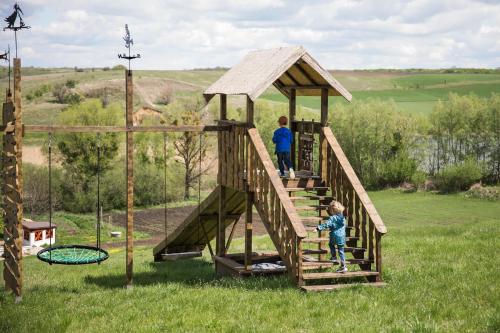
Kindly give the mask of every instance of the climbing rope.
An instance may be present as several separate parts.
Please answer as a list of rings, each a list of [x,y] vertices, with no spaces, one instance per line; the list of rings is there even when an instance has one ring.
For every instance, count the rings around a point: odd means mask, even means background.
[[[100,133],[97,133],[97,173],[96,171],[97,177],[97,212],[96,216],[97,220],[96,227],[97,228],[96,233],[96,247],[99,248],[101,247],[101,209],[102,204],[100,200],[100,174],[101,168],[100,164],[101,156],[101,146]],[[101,252],[100,251],[99,254],[99,258],[101,254]],[[100,264],[100,262],[97,263]]]

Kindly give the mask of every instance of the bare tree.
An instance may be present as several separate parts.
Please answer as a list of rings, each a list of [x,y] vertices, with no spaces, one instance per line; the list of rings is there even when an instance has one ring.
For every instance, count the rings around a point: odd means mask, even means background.
[[[210,168],[210,164],[204,163],[204,167],[200,168],[200,158],[202,162],[206,158],[208,145],[205,133],[200,134],[192,132],[184,132],[181,137],[174,141],[174,147],[184,166],[185,173],[184,178],[184,199],[188,200],[191,196],[190,190],[193,189],[195,184],[200,178]],[[201,110],[203,106],[202,102],[198,100],[185,105],[186,112],[182,116],[180,120],[175,122],[176,124],[191,125],[198,125],[202,124],[203,114]]]

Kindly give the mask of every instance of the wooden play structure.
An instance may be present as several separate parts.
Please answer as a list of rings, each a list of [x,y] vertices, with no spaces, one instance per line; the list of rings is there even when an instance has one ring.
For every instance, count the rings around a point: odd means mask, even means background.
[[[217,274],[241,276],[259,274],[275,274],[285,270],[298,286],[307,291],[322,291],[351,286],[352,283],[338,283],[340,279],[350,281],[356,278],[365,278],[367,283],[374,286],[381,286],[382,261],[381,240],[386,228],[328,125],[328,108],[329,96],[341,96],[350,102],[351,94],[312,58],[302,47],[288,47],[252,52],[204,92],[207,102],[216,95],[220,95],[220,119],[218,124],[223,130],[218,131],[218,186],[176,230],[153,249],[156,262],[176,255],[181,257],[190,253],[195,254],[202,250],[211,239],[216,239],[216,252],[213,258]],[[253,126],[255,100],[272,85],[288,98],[290,127],[295,139],[291,154],[294,165],[298,166],[297,179],[292,180],[280,178],[257,129]],[[327,271],[333,264],[326,260],[328,239],[326,232],[318,233],[315,229],[317,225],[327,218],[326,207],[331,200],[338,200],[347,208],[345,213],[348,222],[346,251],[352,254],[349,264],[360,268],[346,273],[335,273]],[[256,253],[252,251],[252,223],[253,207],[257,211],[277,250],[275,253]],[[296,96],[317,96],[321,98],[320,122],[296,120]],[[246,123],[227,120],[227,95],[246,95]],[[235,225],[245,213],[245,253],[227,253],[233,236]],[[285,268],[267,269],[254,268],[253,264],[283,262]],[[315,165],[314,156],[319,157]],[[231,231],[226,235],[226,228]]]
[[[3,202],[5,229],[5,245],[4,278],[6,288],[14,292],[17,300],[21,300],[23,280],[22,265],[22,229],[23,213],[22,190],[22,147],[24,134],[32,132],[54,133],[65,132],[88,133],[126,132],[127,219],[126,228],[126,287],[133,285],[133,232],[134,228],[133,199],[134,192],[133,167],[134,146],[133,137],[135,132],[218,132],[218,186],[186,219],[153,250],[155,261],[198,256],[211,240],[216,239],[216,248],[213,257],[217,274],[241,276],[260,274],[274,274],[286,272],[297,285],[307,291],[331,290],[352,285],[352,283],[337,283],[346,279],[350,282],[364,282],[376,286],[381,286],[382,259],[381,240],[386,228],[357,177],[328,125],[328,96],[341,96],[350,102],[352,96],[301,47],[287,47],[252,52],[204,92],[207,103],[216,95],[220,95],[220,119],[216,125],[156,126],[138,126],[133,123],[133,79],[131,70],[125,71],[126,93],[126,126],[61,126],[27,125],[22,124],[21,85],[21,59],[14,59],[14,99],[8,91],[3,108]],[[290,126],[295,138],[292,154],[293,163],[298,166],[297,179],[291,180],[280,178],[258,131],[254,126],[254,102],[272,84],[288,98]],[[326,218],[326,205],[333,199],[341,201],[347,209],[345,213],[348,221],[346,252],[353,254],[348,263],[357,268],[343,274],[323,270],[332,268],[332,263],[326,260],[328,239],[326,233],[315,232],[315,226]],[[255,253],[252,249],[252,218],[254,207],[261,218],[277,251],[270,253]],[[296,120],[296,96],[317,96],[321,98],[320,122]],[[238,122],[227,119],[227,95],[246,95],[246,122]],[[235,225],[245,213],[245,253],[227,253],[233,237]],[[274,263],[280,267],[273,269],[263,269],[255,264]],[[362,281],[353,281],[357,278],[367,279]]]

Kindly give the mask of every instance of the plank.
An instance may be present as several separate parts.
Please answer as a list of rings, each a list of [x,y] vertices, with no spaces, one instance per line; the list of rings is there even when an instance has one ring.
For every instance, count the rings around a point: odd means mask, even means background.
[[[39,132],[44,133],[102,133],[125,132],[213,132],[228,131],[230,127],[223,125],[176,125],[154,126],[90,126],[47,125],[24,125],[23,130],[24,133],[35,133]]]
[[[301,290],[308,292],[322,292],[333,291],[341,289],[351,288],[361,286],[366,287],[364,286],[375,287],[382,287],[386,286],[386,283],[380,282],[377,282],[373,283],[357,283],[339,284],[325,285],[321,285],[301,286]]]
[[[172,253],[162,254],[162,259],[168,261],[175,261],[181,259],[187,259],[199,257],[202,257],[202,252],[200,251],[194,251],[190,252]]]
[[[341,273],[331,272],[309,273],[304,273],[303,275],[303,279],[306,280],[330,279],[342,278],[363,277],[375,276],[379,275],[379,273],[375,271],[347,271],[349,272]]]

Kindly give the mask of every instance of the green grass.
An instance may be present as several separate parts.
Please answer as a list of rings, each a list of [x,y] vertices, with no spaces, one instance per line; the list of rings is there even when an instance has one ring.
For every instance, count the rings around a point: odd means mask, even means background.
[[[390,232],[383,239],[384,279],[389,285],[381,289],[359,287],[326,294],[305,294],[296,289],[286,278],[216,279],[213,268],[206,255],[203,259],[159,264],[152,263],[152,248],[137,248],[135,254],[134,290],[124,290],[124,251],[113,252],[111,258],[100,266],[70,267],[48,266],[31,257],[25,260],[25,288],[23,302],[15,306],[10,295],[0,293],[0,331],[5,332],[24,332],[35,328],[40,332],[130,332],[176,331],[245,332],[330,332],[338,330],[349,332],[411,331],[416,332],[461,332],[468,331],[497,332],[500,328],[499,264],[500,205],[495,202],[467,199],[460,195],[445,196],[426,193],[402,194],[394,190],[370,193]],[[270,248],[268,237],[259,237],[255,240],[256,248]],[[242,241],[237,239],[234,248],[241,249]]]
[[[95,231],[96,225],[96,216],[93,214],[76,214],[64,212],[56,212],[53,217],[53,223],[57,225],[56,238],[57,243],[54,245],[73,244],[94,244],[96,241],[96,235]],[[125,229],[117,226],[110,225],[105,218],[101,226],[101,243],[125,241]],[[136,231],[134,234],[134,239],[144,239],[151,237],[146,233]],[[112,231],[122,231],[122,238],[111,238],[110,233]],[[48,217],[44,215],[32,219],[38,221],[48,221]]]
[[[489,97],[493,93],[500,93],[500,83],[476,83],[470,84],[443,87],[437,88],[419,88],[376,90],[352,91],[353,100],[365,100],[372,99],[391,100],[395,101],[399,111],[411,113],[418,113],[423,114],[431,112],[433,107],[439,100],[444,101],[448,100],[449,93],[455,93],[460,95],[464,95],[473,93],[481,97]],[[320,107],[320,99],[316,97],[297,97],[297,104],[304,107],[318,110]],[[286,97],[277,92],[269,91],[262,96],[263,99],[284,103],[287,101]],[[342,97],[330,97],[330,102],[334,108],[336,103],[346,103]]]

